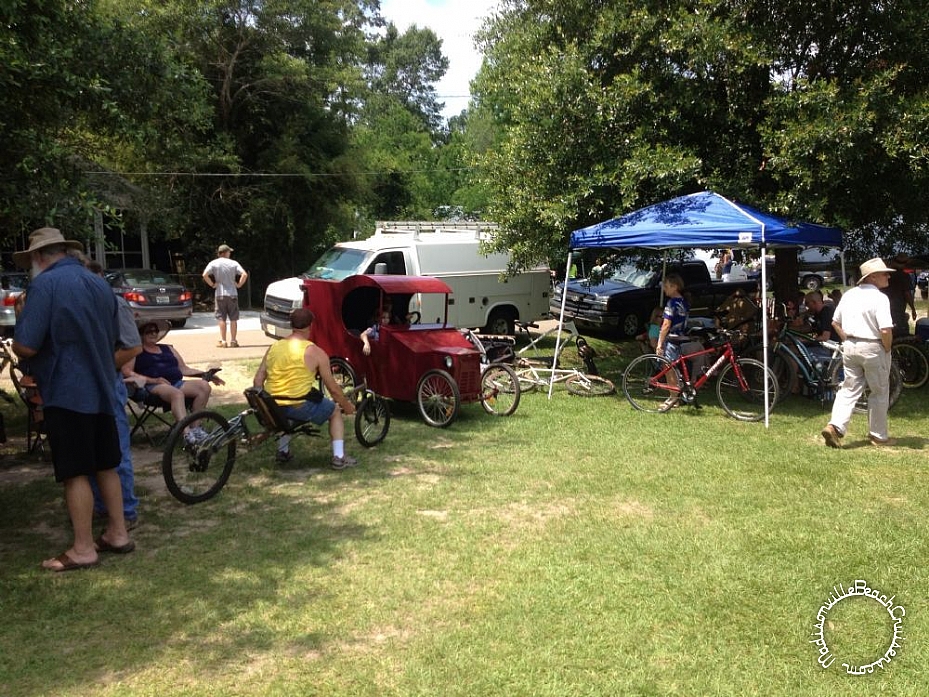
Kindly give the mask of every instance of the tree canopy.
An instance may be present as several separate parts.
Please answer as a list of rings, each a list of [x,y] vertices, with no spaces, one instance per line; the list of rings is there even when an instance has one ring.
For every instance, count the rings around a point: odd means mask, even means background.
[[[707,188],[775,212],[844,227],[856,244],[872,247],[924,240],[929,201],[918,193],[929,185],[926,137],[929,124],[928,38],[923,3],[864,0],[839,4],[814,0],[775,2],[768,0],[605,0],[593,4],[576,0],[504,0],[498,13],[486,22],[480,38],[486,61],[475,84],[478,107],[494,121],[499,142],[479,158],[492,203],[489,215],[505,229],[498,246],[515,248],[522,266],[558,254],[571,230],[671,197]]]
[[[218,241],[229,242],[250,265],[256,284],[299,272],[335,239],[344,239],[367,220],[395,216],[429,217],[452,197],[458,185],[441,153],[449,138],[433,86],[449,66],[434,32],[415,27],[403,32],[382,20],[377,0],[41,0],[4,3],[1,10],[0,130],[7,145],[0,154],[0,228],[9,248],[17,237],[40,224],[53,223],[80,238],[91,239],[94,209],[145,220],[151,238],[183,240],[183,249],[192,263],[210,257]]]

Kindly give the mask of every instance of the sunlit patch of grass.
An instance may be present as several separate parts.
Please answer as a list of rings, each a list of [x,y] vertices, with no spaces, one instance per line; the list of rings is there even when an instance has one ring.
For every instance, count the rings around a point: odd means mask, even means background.
[[[581,400],[556,389],[555,395],[525,394],[516,415],[499,420],[468,404],[450,429],[430,429],[407,407],[398,406],[387,440],[369,451],[348,440],[362,465],[339,473],[328,469],[328,439],[294,440],[295,461],[277,467],[272,442],[240,455],[227,487],[210,502],[187,507],[171,499],[160,482],[158,452],[139,458],[143,524],[134,532],[139,550],[122,558],[112,554],[95,570],[54,576],[37,568],[39,560],[57,553],[69,538],[60,487],[46,476],[0,486],[0,655],[0,691],[5,695],[386,695],[565,694],[922,695],[928,621],[918,609],[926,587],[927,426],[923,392],[907,393],[890,414],[897,447],[880,451],[867,445],[865,418],[855,417],[843,450],[826,449],[818,434],[828,415],[815,403],[792,398],[773,413],[771,428],[729,420],[710,397],[701,410],[685,407],[660,416],[633,411],[621,396]],[[836,583],[860,578],[895,594],[906,610],[903,648],[881,674],[857,678],[820,666],[810,638],[818,609]],[[828,640],[855,657],[869,657],[883,639],[884,621],[847,600],[831,609]],[[605,341],[595,346],[614,377],[627,359]],[[220,405],[220,412],[234,415],[242,405]]]

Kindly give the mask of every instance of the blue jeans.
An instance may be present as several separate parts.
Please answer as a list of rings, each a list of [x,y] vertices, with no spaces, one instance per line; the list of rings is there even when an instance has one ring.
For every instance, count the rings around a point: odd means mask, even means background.
[[[121,484],[124,516],[127,520],[135,520],[137,516],[138,500],[134,492],[134,475],[131,456],[130,433],[130,427],[128,417],[125,410],[125,406],[128,398],[126,386],[120,375],[117,375],[116,383],[116,389],[118,401],[123,408],[118,410],[115,418],[118,433],[121,456],[121,460],[116,470]],[[90,482],[93,491],[95,512],[104,514],[106,511],[95,479],[91,478]]]

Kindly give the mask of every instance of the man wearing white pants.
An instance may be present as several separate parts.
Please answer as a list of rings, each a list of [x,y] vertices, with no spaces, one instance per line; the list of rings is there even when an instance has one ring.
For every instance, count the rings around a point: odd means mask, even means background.
[[[887,296],[880,290],[888,285],[892,269],[888,268],[880,258],[873,258],[860,266],[861,278],[858,285],[843,295],[833,315],[833,326],[843,344],[843,358],[844,380],[835,398],[830,420],[821,433],[828,446],[838,448],[847,430],[855,404],[867,386],[871,390],[868,399],[869,425],[869,438],[872,444],[878,446],[894,445],[896,441],[888,436],[889,380],[893,334],[893,321]]]

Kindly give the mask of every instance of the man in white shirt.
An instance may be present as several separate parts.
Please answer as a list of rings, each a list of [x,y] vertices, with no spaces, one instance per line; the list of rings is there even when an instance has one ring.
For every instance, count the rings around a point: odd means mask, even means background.
[[[217,345],[222,348],[229,347],[238,347],[237,338],[237,323],[239,316],[238,299],[237,290],[243,286],[248,278],[248,274],[238,262],[231,259],[232,247],[222,243],[217,250],[217,258],[211,261],[206,267],[203,273],[203,278],[207,285],[215,290],[215,316],[217,320],[221,337]],[[228,319],[230,326],[229,342],[226,341],[227,334],[226,325]]]
[[[873,258],[860,266],[861,278],[857,287],[850,290],[843,295],[833,315],[833,327],[843,344],[843,359],[844,381],[835,398],[830,420],[821,433],[828,446],[838,448],[849,424],[854,407],[866,387],[870,389],[868,400],[869,424],[869,438],[872,444],[878,446],[894,445],[896,441],[888,436],[889,379],[894,325],[887,296],[880,289],[887,287],[892,269],[888,268],[880,258]]]

